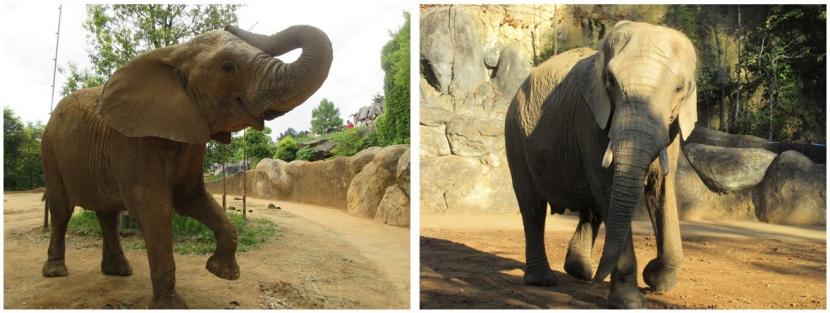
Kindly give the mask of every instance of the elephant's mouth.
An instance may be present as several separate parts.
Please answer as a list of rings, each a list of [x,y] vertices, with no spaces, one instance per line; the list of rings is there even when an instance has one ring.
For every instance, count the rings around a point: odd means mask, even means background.
[[[257,116],[251,112],[244,102],[241,97],[238,96],[234,98],[234,102],[245,112],[245,116],[249,120],[245,123],[256,129],[260,131],[264,129],[264,124],[265,116],[264,114]]]

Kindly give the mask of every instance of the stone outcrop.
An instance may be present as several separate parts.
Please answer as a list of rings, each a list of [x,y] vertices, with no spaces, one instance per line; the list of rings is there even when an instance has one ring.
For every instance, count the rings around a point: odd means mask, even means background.
[[[813,163],[809,158],[795,151],[786,151],[778,156],[768,168],[763,183],[759,187],[759,203],[758,216],[760,220],[771,223],[797,225],[826,225],[826,173],[825,166]]]
[[[281,160],[264,159],[259,162],[255,169],[227,177],[226,188],[228,194],[242,195],[243,187],[243,175],[246,179],[247,194],[254,197],[314,204],[338,209],[393,225],[407,227],[409,222],[409,148],[406,144],[382,148],[374,147],[364,150],[352,157],[339,157],[332,159],[312,162],[299,160],[288,163]],[[207,189],[212,193],[222,193],[222,180],[206,182]]]
[[[760,149],[721,148],[699,144],[689,144],[684,147],[689,160],[682,154],[678,164],[677,190],[678,208],[682,220],[711,220],[715,221],[732,220],[758,220],[771,223],[793,225],[824,225],[826,221],[826,177],[824,165],[815,163],[801,153],[794,151],[785,151],[779,155]]]

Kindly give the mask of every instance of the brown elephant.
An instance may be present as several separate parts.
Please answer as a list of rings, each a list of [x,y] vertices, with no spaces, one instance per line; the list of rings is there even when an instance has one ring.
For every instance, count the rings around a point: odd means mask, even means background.
[[[42,148],[46,186],[46,205],[52,217],[51,234],[47,260],[42,269],[44,277],[67,276],[64,241],[68,222],[76,205],[95,211],[103,233],[103,257],[100,270],[107,275],[131,276],[132,271],[119,242],[117,223],[119,212],[126,210],[139,221],[146,245],[153,289],[151,308],[179,308],[187,306],[175,289],[175,272],[171,224],[174,211],[201,221],[214,232],[218,247],[206,264],[207,269],[220,278],[234,280],[240,276],[236,259],[237,233],[219,205],[205,189],[202,168],[206,142],[211,138],[228,144],[232,133],[249,126],[262,130],[265,120],[272,120],[301,104],[319,88],[327,77],[332,60],[331,42],[323,32],[313,26],[293,26],[271,36],[258,35],[230,26],[224,30],[202,34],[185,43],[157,49],[141,54],[115,72],[105,85],[78,91],[62,99],[55,109],[44,131]],[[274,57],[298,48],[302,49],[302,55],[294,63],[285,63]]]
[[[600,44],[599,52],[584,48],[571,50],[551,58],[534,70],[518,91],[509,108],[505,125],[506,151],[514,188],[522,215],[526,241],[526,262],[525,283],[537,285],[553,285],[556,281],[547,259],[543,239],[547,205],[560,214],[567,208],[580,212],[579,225],[569,245],[564,268],[573,277],[591,280],[591,251],[600,224],[605,221],[606,229],[605,245],[594,280],[600,283],[611,273],[611,286],[607,304],[614,308],[635,308],[643,306],[643,296],[637,286],[636,267],[631,230],[631,220],[639,200],[644,199],[655,230],[658,256],[647,264],[643,274],[645,282],[660,293],[674,287],[682,258],[682,251],[675,192],[675,180],[680,142],[688,137],[696,121],[696,58],[694,46],[684,34],[668,28],[642,23],[623,21],[616,24]]]

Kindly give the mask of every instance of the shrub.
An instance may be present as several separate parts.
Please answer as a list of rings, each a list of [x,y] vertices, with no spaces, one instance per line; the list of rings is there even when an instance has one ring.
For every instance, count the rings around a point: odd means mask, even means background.
[[[296,160],[304,160],[308,161],[314,159],[316,155],[315,151],[306,146],[298,150],[296,156]]]
[[[283,160],[289,162],[297,158],[298,144],[294,137],[290,136],[287,136],[282,139],[276,144],[276,151],[274,154],[274,158]]]
[[[357,153],[363,149],[364,140],[360,136],[360,128],[351,128],[331,134],[330,140],[334,142],[335,145],[331,152],[333,156],[351,156]]]

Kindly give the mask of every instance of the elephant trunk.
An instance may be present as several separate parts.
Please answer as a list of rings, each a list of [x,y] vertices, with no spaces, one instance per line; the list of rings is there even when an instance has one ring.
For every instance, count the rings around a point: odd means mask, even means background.
[[[326,34],[316,27],[305,25],[295,25],[270,36],[252,33],[233,26],[227,26],[226,30],[248,43],[262,50],[272,56],[278,56],[298,48],[303,49],[300,57],[293,63],[285,64],[275,59],[268,60],[260,89],[255,97],[254,102],[260,105],[260,109],[264,112],[262,116],[265,120],[271,120],[287,112],[301,104],[319,88],[327,77],[332,61],[332,45]]]
[[[631,222],[637,205],[644,192],[644,182],[650,165],[664,148],[668,138],[668,132],[658,127],[656,123],[644,118],[636,118],[632,120],[619,122],[626,125],[612,125],[611,149],[613,154],[613,179],[608,210],[605,218],[606,232],[605,243],[602,254],[594,280],[599,283],[604,280],[618,264],[621,255],[626,246],[631,228]]]

